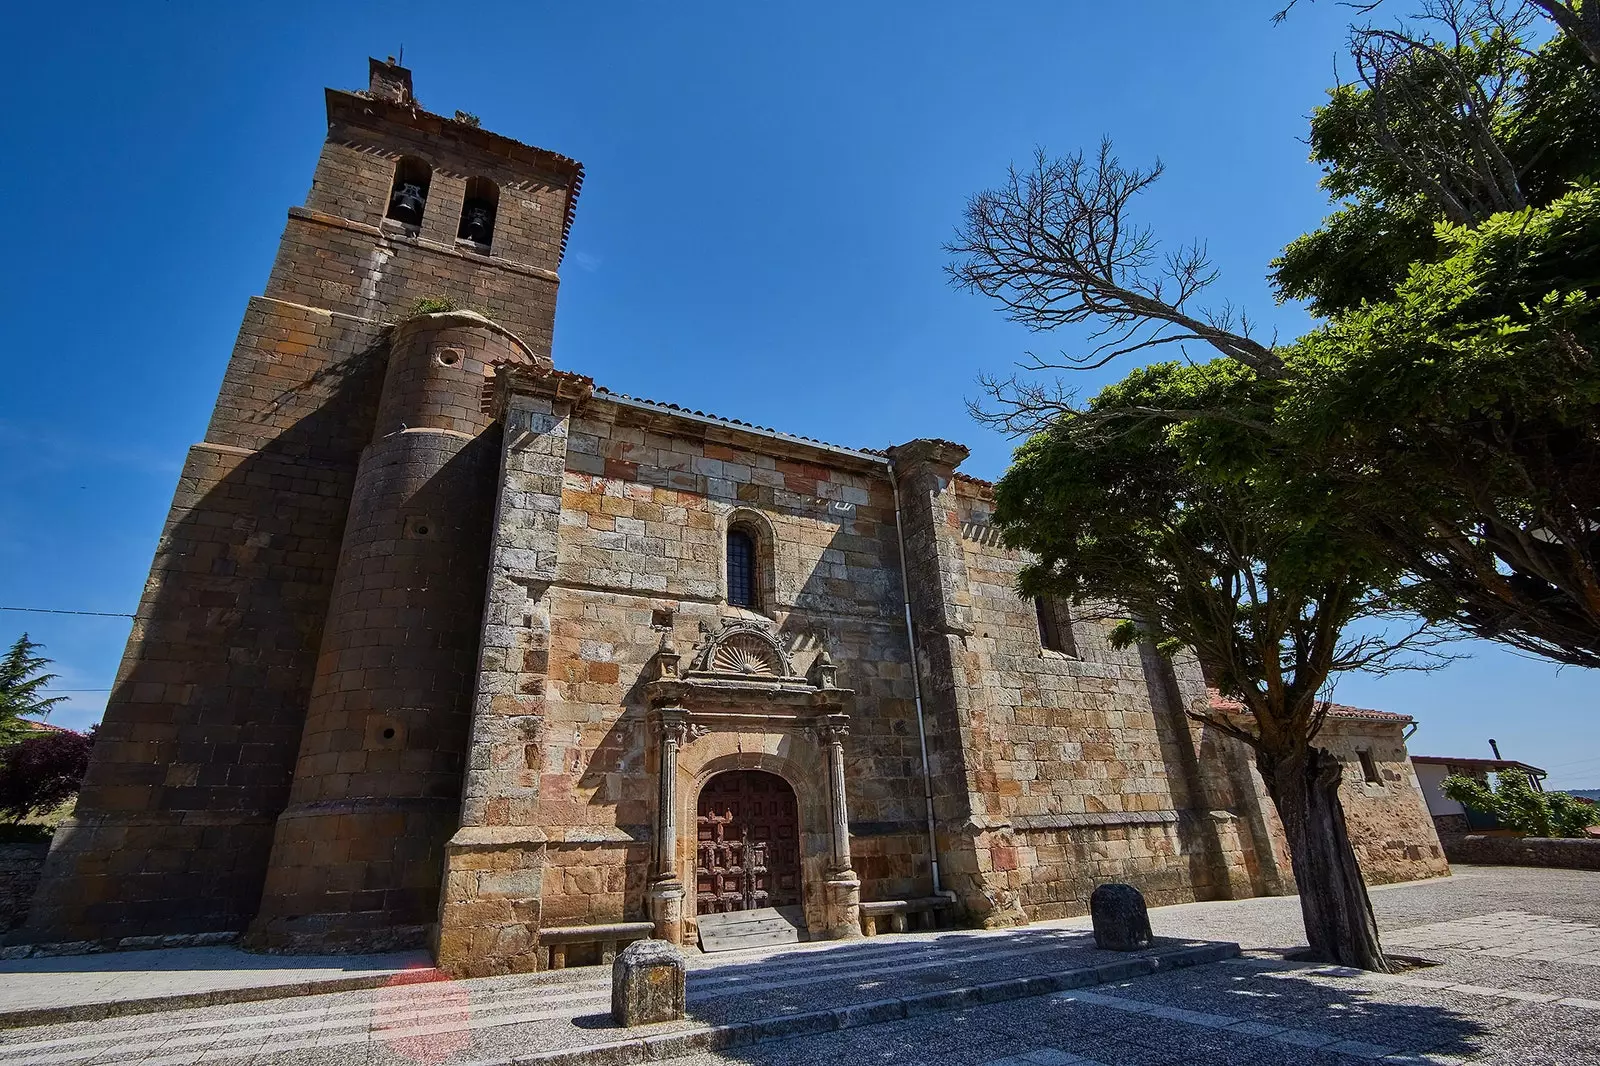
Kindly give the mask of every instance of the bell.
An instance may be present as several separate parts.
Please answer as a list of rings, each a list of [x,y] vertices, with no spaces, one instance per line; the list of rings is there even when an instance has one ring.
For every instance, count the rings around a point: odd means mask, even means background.
[[[475,198],[465,201],[458,237],[486,246],[491,243],[495,216],[495,205],[487,200]]]
[[[408,225],[417,226],[421,224],[425,202],[425,195],[420,185],[408,182],[402,182],[397,185],[392,195],[388,213],[389,217]]]

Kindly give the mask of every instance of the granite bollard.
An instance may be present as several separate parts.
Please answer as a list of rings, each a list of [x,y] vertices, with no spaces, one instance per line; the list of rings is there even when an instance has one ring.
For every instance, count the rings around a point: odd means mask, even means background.
[[[686,964],[684,956],[675,946],[664,940],[647,939],[634,942],[616,956],[613,965],[612,1018],[618,1025],[629,1027],[684,1018],[686,1001]]]
[[[1091,895],[1090,904],[1093,929],[1097,947],[1104,950],[1131,951],[1149,947],[1152,942],[1152,933],[1145,901],[1141,893],[1130,884],[1110,883],[1098,886]]]

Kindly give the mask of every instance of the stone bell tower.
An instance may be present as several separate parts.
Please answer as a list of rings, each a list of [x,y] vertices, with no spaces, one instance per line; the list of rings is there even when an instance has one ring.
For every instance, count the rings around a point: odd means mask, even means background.
[[[559,267],[584,171],[577,161],[482,130],[474,117],[432,115],[414,97],[408,69],[373,59],[366,91],[327,90],[328,134],[304,206],[292,207],[264,295],[250,300],[205,438],[189,450],[73,820],[57,833],[28,924],[12,941],[51,941],[240,932],[265,949],[343,949],[419,943],[437,911],[442,852],[459,810],[499,437],[483,398],[496,365],[549,365]]]

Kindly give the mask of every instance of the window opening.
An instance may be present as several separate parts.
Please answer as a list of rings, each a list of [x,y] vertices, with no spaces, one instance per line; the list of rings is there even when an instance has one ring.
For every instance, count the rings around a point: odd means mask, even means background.
[[[1359,749],[1357,753],[1365,781],[1370,784],[1381,784],[1383,779],[1369,750]]]
[[[727,570],[728,600],[730,604],[754,609],[756,605],[755,544],[750,534],[742,529],[732,529],[727,536]]]
[[[498,205],[498,188],[493,182],[481,177],[474,177],[468,181],[457,238],[470,242],[486,253],[491,246]]]
[[[1071,624],[1071,618],[1065,602],[1057,597],[1037,597],[1035,601],[1041,647],[1048,650],[1072,656],[1077,655]]]
[[[422,221],[431,180],[431,167],[421,160],[413,157],[403,157],[397,165],[387,216],[409,227],[420,227]]]

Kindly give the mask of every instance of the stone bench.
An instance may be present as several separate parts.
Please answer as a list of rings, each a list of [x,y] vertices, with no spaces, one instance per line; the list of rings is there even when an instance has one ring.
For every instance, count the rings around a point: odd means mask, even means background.
[[[862,932],[866,937],[879,934],[881,921],[886,921],[888,932],[904,933],[916,929],[933,929],[945,926],[954,903],[947,898],[935,896],[911,899],[865,902],[860,905]]]
[[[654,922],[642,921],[577,926],[547,927],[539,929],[539,942],[545,969],[566,969],[569,947],[599,944],[600,956],[597,964],[610,965],[615,961],[619,948],[635,941],[652,937],[655,930]]]

